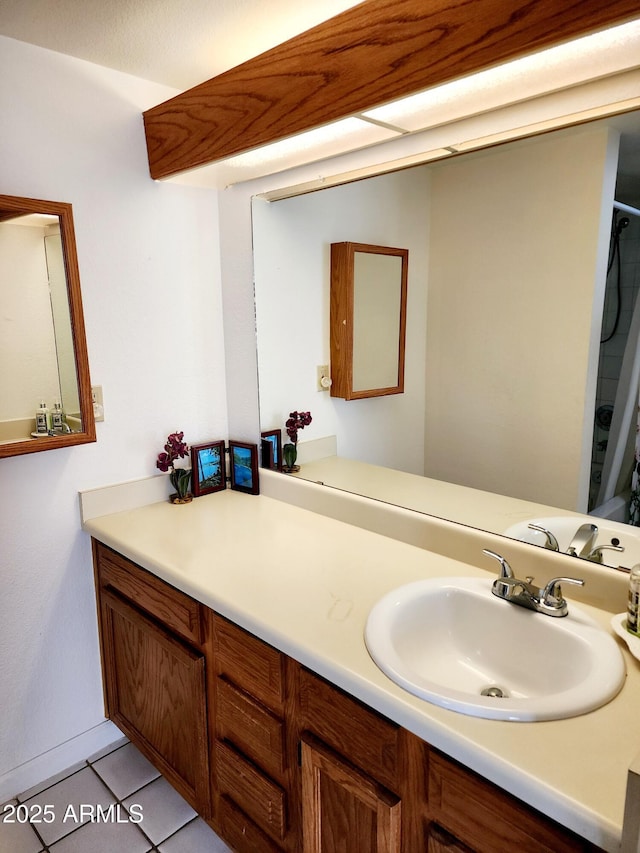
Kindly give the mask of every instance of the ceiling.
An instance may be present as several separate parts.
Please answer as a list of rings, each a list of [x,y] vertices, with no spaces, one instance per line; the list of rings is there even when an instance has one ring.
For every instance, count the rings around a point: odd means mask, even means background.
[[[0,0],[0,34],[169,86],[181,91],[198,84],[253,57],[357,4],[359,0],[209,0],[54,0]]]

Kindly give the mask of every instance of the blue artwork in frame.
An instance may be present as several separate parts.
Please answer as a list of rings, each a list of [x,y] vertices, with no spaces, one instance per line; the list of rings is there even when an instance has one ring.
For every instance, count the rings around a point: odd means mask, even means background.
[[[231,489],[252,494],[259,494],[258,461],[258,445],[229,440]]]
[[[278,470],[282,469],[282,445],[281,430],[276,430],[266,431],[261,433],[262,461],[262,467]]]
[[[226,485],[226,470],[225,447],[223,440],[192,446],[191,451],[192,473],[192,487],[194,498],[224,489]]]

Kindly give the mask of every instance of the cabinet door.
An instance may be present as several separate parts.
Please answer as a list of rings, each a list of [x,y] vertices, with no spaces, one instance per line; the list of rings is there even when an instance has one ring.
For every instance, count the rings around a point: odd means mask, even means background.
[[[209,816],[209,785],[205,685],[205,660],[203,655],[195,651],[117,596],[101,590],[103,661],[108,714],[202,816]]]
[[[303,853],[400,853],[400,799],[373,779],[367,776],[311,736],[304,734],[301,745]]]

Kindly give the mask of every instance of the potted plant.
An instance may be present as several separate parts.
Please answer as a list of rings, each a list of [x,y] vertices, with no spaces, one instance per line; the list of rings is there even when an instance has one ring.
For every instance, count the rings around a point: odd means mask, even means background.
[[[300,470],[300,466],[296,465],[297,453],[298,431],[303,429],[313,421],[310,412],[301,412],[295,411],[290,413],[289,417],[285,424],[286,431],[290,441],[283,446],[282,450],[284,463],[283,470],[288,473],[293,473]]]
[[[156,467],[163,472],[169,472],[169,479],[176,492],[169,497],[172,503],[181,504],[190,502],[192,498],[189,488],[191,476],[191,468],[175,467],[175,461],[189,456],[189,448],[184,441],[184,432],[174,432],[168,436],[167,441],[164,446],[164,451],[158,454]]]

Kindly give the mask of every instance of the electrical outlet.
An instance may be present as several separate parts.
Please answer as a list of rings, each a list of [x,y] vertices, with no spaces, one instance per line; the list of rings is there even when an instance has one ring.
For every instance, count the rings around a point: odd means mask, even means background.
[[[104,422],[104,414],[103,395],[102,386],[97,385],[91,387],[92,400],[94,413],[94,420],[97,422]]]
[[[328,391],[331,384],[329,365],[321,365],[317,367],[317,391]]]

